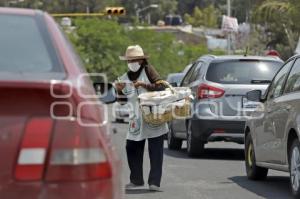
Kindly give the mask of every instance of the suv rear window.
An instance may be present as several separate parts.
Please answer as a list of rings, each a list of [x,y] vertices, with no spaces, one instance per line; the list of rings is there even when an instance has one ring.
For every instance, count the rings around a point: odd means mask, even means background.
[[[31,74],[31,76],[36,76],[33,74],[61,73],[64,71],[61,63],[52,44],[50,36],[48,34],[45,23],[40,18],[40,20],[36,17],[17,15],[12,15],[0,14],[0,25],[1,29],[0,34],[0,72],[2,77],[6,72],[8,76],[9,73],[24,74]]]
[[[221,62],[211,63],[209,67],[206,75],[206,79],[213,82],[225,84],[245,84],[260,83],[264,84],[267,82],[272,80],[274,76],[283,64],[280,62],[272,61],[250,60],[235,60],[233,61],[227,61]]]

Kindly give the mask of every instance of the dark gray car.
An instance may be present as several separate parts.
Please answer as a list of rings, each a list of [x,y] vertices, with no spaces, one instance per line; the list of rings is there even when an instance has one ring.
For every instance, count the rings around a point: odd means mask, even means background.
[[[191,88],[194,97],[192,118],[185,120],[175,120],[171,122],[170,128],[170,132],[168,136],[168,145],[170,149],[180,149],[183,140],[187,139],[187,151],[190,156],[203,154],[205,144],[210,141],[231,141],[239,143],[244,143],[244,129],[246,117],[256,106],[256,104],[248,101],[245,96],[248,91],[258,89],[264,92],[267,88],[273,77],[283,64],[282,60],[272,57],[242,56],[217,56],[207,55],[198,59],[189,70],[183,79],[181,86]]]
[[[247,120],[245,131],[245,142],[246,166],[247,174],[249,179],[258,180],[265,179],[269,169],[273,169],[288,172],[290,172],[290,180],[293,193],[298,199],[300,196],[300,144],[299,140],[300,126],[300,54],[289,59],[277,74],[273,80],[266,94],[262,96],[260,91],[252,91],[247,94],[248,100],[259,101],[263,104],[261,107],[251,114],[251,119]]]

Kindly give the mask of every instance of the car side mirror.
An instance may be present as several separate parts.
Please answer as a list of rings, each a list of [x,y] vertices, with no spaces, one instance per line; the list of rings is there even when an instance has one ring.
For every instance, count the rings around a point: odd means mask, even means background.
[[[254,91],[247,92],[246,97],[249,101],[260,102],[262,97],[262,91],[260,90],[252,90]]]
[[[117,94],[115,89],[113,85],[110,83],[94,83],[94,87],[97,95],[100,96],[99,100],[106,104],[110,104],[116,102],[117,98]]]

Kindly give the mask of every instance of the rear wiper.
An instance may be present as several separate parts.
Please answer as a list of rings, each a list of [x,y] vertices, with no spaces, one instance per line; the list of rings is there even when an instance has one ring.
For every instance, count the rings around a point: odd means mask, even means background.
[[[251,80],[251,83],[254,84],[270,84],[271,82],[271,80]]]

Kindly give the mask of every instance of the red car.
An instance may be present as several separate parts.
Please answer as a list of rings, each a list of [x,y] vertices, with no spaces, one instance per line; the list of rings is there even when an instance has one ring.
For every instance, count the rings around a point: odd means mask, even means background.
[[[54,20],[45,12],[33,10],[0,8],[0,149],[0,198],[7,199],[21,198],[26,199],[75,199],[116,199],[121,198],[120,167],[119,160],[112,146],[105,116],[104,107],[95,96],[95,91],[90,79],[85,72],[77,56]]]

